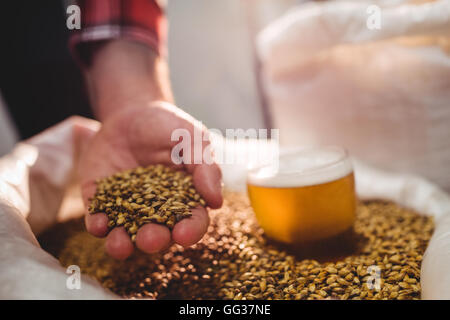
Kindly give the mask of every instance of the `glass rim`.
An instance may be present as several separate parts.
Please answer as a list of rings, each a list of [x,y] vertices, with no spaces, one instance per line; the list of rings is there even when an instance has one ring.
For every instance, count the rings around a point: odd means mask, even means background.
[[[330,162],[311,167],[312,168],[293,170],[286,172],[280,171],[279,168],[272,175],[256,177],[258,176],[255,176],[265,168],[273,168],[274,164],[265,164],[249,169],[247,173],[247,183],[252,183],[248,180],[255,180],[262,179],[260,180],[273,179],[283,177],[289,177],[293,178],[298,177],[306,177],[311,175],[319,174],[328,170],[333,170],[333,167],[337,167],[344,164],[343,169],[335,168],[336,172],[341,171],[346,173],[341,175],[344,176],[352,172],[353,172],[353,166],[350,160],[348,151],[344,147],[333,145],[327,145],[323,146],[306,146],[288,147],[283,150],[280,150],[279,156],[279,163],[283,158],[290,157],[301,157],[302,153],[310,152],[315,150],[322,151],[331,151],[336,152],[337,158],[329,161]],[[347,160],[349,164],[345,164]],[[333,177],[333,174],[329,175]]]

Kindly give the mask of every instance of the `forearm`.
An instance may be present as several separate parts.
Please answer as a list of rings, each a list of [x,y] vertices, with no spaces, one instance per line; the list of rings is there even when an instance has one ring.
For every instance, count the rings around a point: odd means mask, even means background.
[[[173,102],[172,92],[171,92],[167,62],[148,47],[139,43],[125,40],[114,40],[106,43],[100,48],[96,52],[90,67],[86,72],[86,77],[90,98],[96,115],[99,120],[103,120],[119,109],[128,107],[127,105],[145,104],[150,101],[159,100]]]

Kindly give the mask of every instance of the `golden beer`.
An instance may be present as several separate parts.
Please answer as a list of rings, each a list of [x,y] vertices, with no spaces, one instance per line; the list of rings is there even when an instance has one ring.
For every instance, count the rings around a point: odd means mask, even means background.
[[[319,240],[335,236],[349,229],[353,224],[355,219],[356,201],[353,170],[350,160],[344,150],[334,147],[325,148],[309,148],[281,155],[278,167],[276,171],[259,168],[249,173],[247,183],[249,197],[258,221],[268,236],[276,240],[290,244],[307,242]]]

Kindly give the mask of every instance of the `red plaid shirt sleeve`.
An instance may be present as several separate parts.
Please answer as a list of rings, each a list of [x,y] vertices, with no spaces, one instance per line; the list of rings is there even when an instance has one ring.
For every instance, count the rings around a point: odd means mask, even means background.
[[[147,45],[160,54],[165,54],[166,30],[166,19],[161,9],[155,0],[78,0],[77,3],[79,5],[81,14],[81,29],[74,32],[71,36],[69,42],[70,49],[76,60],[83,65],[89,65],[93,54],[98,45],[105,41],[120,38],[141,42]]]

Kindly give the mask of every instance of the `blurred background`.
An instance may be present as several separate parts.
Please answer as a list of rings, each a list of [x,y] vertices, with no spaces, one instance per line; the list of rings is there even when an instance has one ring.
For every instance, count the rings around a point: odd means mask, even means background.
[[[293,5],[304,1],[286,0],[229,0],[225,1],[195,0],[171,0],[164,3],[169,21],[169,60],[172,84],[176,101],[179,106],[202,121],[209,127],[221,129],[230,128],[259,128],[265,126],[256,79],[253,40],[254,34],[265,24],[280,15]],[[2,99],[0,107],[0,154],[5,154],[17,139],[29,137],[73,114],[92,116],[87,98],[84,92],[81,76],[67,49],[68,30],[65,26],[65,2],[60,0],[41,2],[35,1],[25,4],[16,1],[2,2],[0,12],[3,25],[2,34],[3,39],[0,80]],[[5,104],[12,110],[7,114]]]
[[[282,145],[340,145],[348,149],[352,155],[382,169],[422,175],[449,191],[450,184],[450,0],[336,0],[332,1],[270,0],[170,0],[165,3],[169,24],[169,60],[171,81],[177,105],[210,127],[222,130],[226,128],[279,128]],[[9,151],[16,141],[29,137],[73,114],[92,117],[79,70],[68,53],[65,3],[59,0],[29,2],[26,6],[17,1],[0,4],[2,27],[0,126],[0,155]]]

